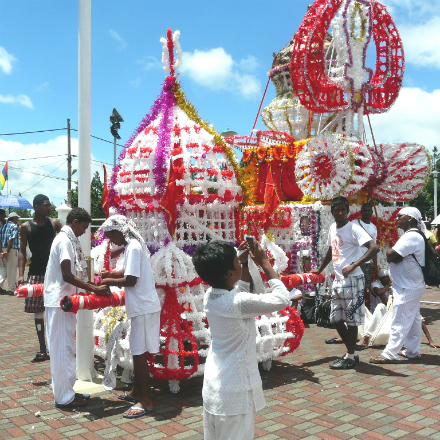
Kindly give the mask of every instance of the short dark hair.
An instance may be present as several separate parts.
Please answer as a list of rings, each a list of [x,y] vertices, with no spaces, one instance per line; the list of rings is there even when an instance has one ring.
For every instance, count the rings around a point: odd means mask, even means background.
[[[342,205],[346,206],[348,212],[349,210],[349,204],[348,199],[342,196],[338,196],[334,198],[331,203],[331,212],[333,212],[334,208],[338,205]]]
[[[229,270],[235,270],[234,261],[237,255],[236,251],[233,245],[225,241],[211,241],[211,242],[198,246],[195,251],[192,260],[197,273],[204,282],[215,288],[225,288],[225,277]]]
[[[84,222],[91,222],[91,217],[89,213],[84,209],[79,207],[75,207],[77,208],[73,208],[67,216],[66,223],[68,224],[72,224],[75,219],[77,219],[79,223]]]
[[[0,215],[6,215],[6,213],[5,209],[0,209]]]
[[[41,194],[39,194],[35,196],[33,200],[33,207],[39,206],[45,202],[43,201],[49,200],[49,197],[45,195]]]
[[[361,209],[361,210],[365,207],[366,207],[372,208],[372,205],[371,204],[367,202],[367,203],[362,204]]]

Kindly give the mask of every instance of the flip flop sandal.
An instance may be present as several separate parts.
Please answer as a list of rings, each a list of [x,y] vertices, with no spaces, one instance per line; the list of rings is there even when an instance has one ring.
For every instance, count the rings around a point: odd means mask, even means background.
[[[138,403],[138,401],[130,396],[127,392],[124,392],[124,395],[120,395],[119,394],[118,399],[121,400],[134,404]]]
[[[395,359],[388,359],[382,356],[383,355],[378,355],[378,356],[374,358],[370,358],[369,362],[375,364],[395,364],[400,362],[399,360]]]
[[[356,344],[355,347],[356,351],[360,351],[364,350],[368,348],[368,346],[361,344]]]
[[[133,406],[128,410],[138,411],[142,411],[140,413],[131,415],[129,414],[125,414],[124,412],[123,416],[124,418],[133,419],[142,417],[149,414],[153,411],[153,408],[149,409],[144,409],[146,408]]]

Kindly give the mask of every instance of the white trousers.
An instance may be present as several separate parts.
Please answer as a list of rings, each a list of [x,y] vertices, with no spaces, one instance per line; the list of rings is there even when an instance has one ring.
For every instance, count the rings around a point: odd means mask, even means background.
[[[389,341],[381,355],[388,359],[398,359],[398,354],[404,344],[406,348],[405,356],[412,358],[416,358],[420,356],[420,350],[422,335],[422,326],[420,312],[420,301],[425,291],[425,287],[413,290],[399,288],[395,286],[395,294],[393,298],[393,311],[391,329]]]
[[[18,249],[11,249],[6,259],[0,258],[2,261],[0,265],[0,286],[2,289],[6,277],[8,281],[8,290],[15,291],[16,287],[17,276],[18,264]]]
[[[75,344],[74,335],[76,327],[76,314],[63,312],[59,307],[46,307],[46,320],[47,336],[49,344],[50,356],[50,366],[52,378],[52,386],[55,402],[58,404],[67,404],[73,401],[75,396],[75,392],[73,388],[76,378]]]
[[[253,392],[249,390],[249,410],[247,414],[233,415],[215,415],[208,412],[204,409],[203,413],[204,433],[204,440],[254,440],[255,410]]]

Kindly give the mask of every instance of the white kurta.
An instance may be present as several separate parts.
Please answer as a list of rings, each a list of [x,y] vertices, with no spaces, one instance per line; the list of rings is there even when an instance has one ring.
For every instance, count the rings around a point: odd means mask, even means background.
[[[205,295],[204,307],[210,327],[212,338],[212,343],[209,349],[204,371],[203,398],[204,409],[208,412],[215,415],[229,415],[248,414],[250,405],[249,398],[249,391],[253,392],[255,411],[261,410],[265,405],[261,379],[259,373],[256,352],[256,334],[255,317],[284,309],[290,304],[289,293],[280,280],[269,280],[271,292],[260,295],[249,293],[249,283],[239,282],[232,291],[213,288],[208,290]]]

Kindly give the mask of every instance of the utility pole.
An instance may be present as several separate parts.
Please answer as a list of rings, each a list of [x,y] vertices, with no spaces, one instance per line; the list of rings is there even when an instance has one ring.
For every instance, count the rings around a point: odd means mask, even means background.
[[[433,173],[434,187],[434,219],[438,216],[437,209],[437,183],[438,173],[436,165],[436,158],[437,148],[438,147],[434,146],[433,151],[433,159],[434,157],[433,164],[433,170],[432,175]]]
[[[71,206],[71,187],[72,169],[72,165],[71,146],[71,142],[70,123],[70,119],[67,119],[67,131],[68,145],[67,170],[67,179],[68,183],[67,196],[67,202],[68,206]]]
[[[111,134],[113,135],[114,139],[114,156],[113,167],[117,166],[116,165],[116,145],[117,139],[121,139],[120,134],[119,136],[118,131],[121,127],[120,123],[124,121],[120,114],[118,112],[114,107],[113,110],[111,117],[110,115],[110,123],[111,121],[112,125],[110,128]]]

